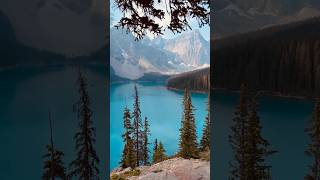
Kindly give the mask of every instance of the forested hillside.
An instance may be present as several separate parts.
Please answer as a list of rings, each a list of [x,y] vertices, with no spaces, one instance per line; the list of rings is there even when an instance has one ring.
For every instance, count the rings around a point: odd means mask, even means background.
[[[172,77],[168,79],[167,86],[169,88],[178,89],[182,90],[187,86],[190,90],[195,91],[199,91],[204,92],[208,91],[209,87],[210,78],[209,77],[210,72],[210,68],[206,68],[198,70],[197,70],[180,74],[178,75],[172,76]]]
[[[286,25],[276,26],[244,34],[238,35],[211,42],[213,43],[211,54],[212,56],[212,68],[215,88],[223,88],[235,90],[239,88],[241,83],[247,83],[249,90],[264,90],[287,95],[310,96],[320,96],[320,17],[310,19]]]

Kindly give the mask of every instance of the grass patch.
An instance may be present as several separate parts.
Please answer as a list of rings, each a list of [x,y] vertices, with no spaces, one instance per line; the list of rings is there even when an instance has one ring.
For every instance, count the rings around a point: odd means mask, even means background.
[[[136,169],[132,169],[134,170],[123,172],[125,173],[119,174],[114,174],[111,176],[111,180],[125,180],[129,178],[130,177],[135,176],[139,176],[141,172],[139,171],[141,170]]]

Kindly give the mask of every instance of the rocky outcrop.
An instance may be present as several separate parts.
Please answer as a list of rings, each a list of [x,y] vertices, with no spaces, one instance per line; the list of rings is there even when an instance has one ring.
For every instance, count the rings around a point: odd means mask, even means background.
[[[137,176],[126,177],[130,180],[210,180],[210,161],[204,161],[196,159],[189,159],[191,160],[180,158],[174,158],[149,166],[138,167],[139,175]],[[122,174],[132,170],[126,169],[122,170],[118,168],[111,173],[110,177]]]
[[[313,18],[308,20],[291,24],[273,27],[245,34],[234,36],[219,40],[213,42],[212,55],[212,71],[214,86],[216,88],[223,88],[235,90],[239,89],[241,83],[246,83],[251,91],[266,91],[288,95],[297,96],[320,97],[320,18]]]

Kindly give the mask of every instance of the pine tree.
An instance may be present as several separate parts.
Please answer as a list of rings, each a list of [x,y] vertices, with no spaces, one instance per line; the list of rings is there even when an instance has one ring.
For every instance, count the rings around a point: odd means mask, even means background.
[[[123,120],[123,124],[125,131],[122,137],[125,145],[122,154],[122,159],[120,163],[123,168],[129,167],[134,168],[135,168],[135,158],[134,147],[133,143],[132,138],[131,139],[133,129],[131,123],[131,117],[129,109],[126,106],[124,110]]]
[[[158,144],[157,139],[155,139],[153,151],[153,163],[156,162],[157,158],[157,154]]]
[[[162,143],[160,141],[158,145],[157,141],[155,141],[155,147],[153,157],[153,163],[156,163],[161,162],[167,159],[167,156],[166,156],[164,147]]]
[[[308,126],[305,131],[307,132],[311,140],[311,142],[308,147],[306,151],[307,155],[313,158],[313,163],[310,167],[310,171],[308,175],[304,178],[307,180],[320,180],[320,100],[316,100],[315,106],[312,120]]]
[[[139,96],[136,84],[134,87],[134,103],[133,108],[134,106],[133,117],[133,136],[134,148],[134,152],[137,154],[135,155],[136,161],[136,166],[138,167],[143,159],[142,155],[143,155],[142,149],[143,145],[143,133],[142,128],[143,126],[141,118],[141,114]]]
[[[44,173],[42,177],[43,180],[55,180],[55,178],[59,178],[63,180],[65,180],[67,179],[66,172],[62,159],[64,155],[63,152],[62,152],[58,150],[54,147],[52,127],[51,113],[49,112],[50,133],[50,145],[47,145],[46,147],[48,151],[43,157],[46,159],[44,163]]]
[[[79,125],[80,131],[75,134],[74,139],[76,142],[75,148],[77,152],[77,158],[71,162],[70,167],[71,168],[70,177],[74,176],[79,177],[76,179],[83,180],[88,180],[99,179],[99,168],[98,170],[99,159],[97,154],[94,148],[95,138],[95,128],[93,127],[92,114],[93,114],[90,108],[90,101],[89,94],[87,88],[87,81],[80,71],[79,69],[79,80],[78,78],[79,88],[80,100],[75,104],[77,109],[77,113],[79,121]]]
[[[148,146],[149,144],[148,139],[148,135],[150,135],[149,125],[147,117],[145,117],[144,124],[143,139],[143,149],[142,147],[143,153],[143,163],[144,165],[148,165],[149,164],[148,159],[149,161],[149,153]]]
[[[206,151],[210,149],[210,128],[211,124],[210,119],[210,96],[209,94],[207,105],[207,115],[205,119],[204,130],[203,128],[203,133],[200,143],[200,151],[202,152]]]
[[[246,171],[245,167],[246,167],[245,161],[246,161],[246,145],[247,132],[246,132],[248,125],[248,120],[247,99],[247,91],[245,85],[241,85],[241,88],[239,104],[235,113],[235,117],[233,120],[233,124],[231,128],[231,134],[229,137],[229,141],[234,152],[234,161],[230,162],[231,170],[230,175],[231,175],[230,179],[237,179],[244,180]]]
[[[187,159],[194,158],[198,158],[199,156],[197,139],[196,135],[196,131],[194,113],[193,115],[194,108],[192,104],[191,97],[188,89],[186,88],[185,87],[183,102],[183,114],[181,123],[182,127],[180,129],[180,135],[179,152],[179,156],[180,156]]]
[[[246,149],[246,153],[247,157],[246,158],[245,179],[265,180],[270,179],[270,170],[271,166],[267,166],[265,162],[265,158],[270,155],[276,152],[269,149],[270,143],[262,137],[261,132],[262,128],[260,124],[260,120],[257,113],[257,103],[255,99],[255,97],[252,101],[251,110],[249,114],[248,121],[248,135],[246,140],[247,142]]]

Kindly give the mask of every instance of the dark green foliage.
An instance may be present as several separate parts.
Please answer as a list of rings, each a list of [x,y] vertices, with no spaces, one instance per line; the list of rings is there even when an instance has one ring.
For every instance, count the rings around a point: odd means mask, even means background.
[[[143,163],[144,165],[148,165],[149,164],[148,159],[149,161],[149,153],[148,146],[149,144],[148,139],[148,135],[150,135],[149,125],[147,117],[145,117],[144,124],[143,139],[143,149],[142,147],[143,153],[142,152],[143,159]]]
[[[194,158],[198,158],[199,156],[198,146],[196,132],[195,122],[194,113],[193,115],[194,108],[192,104],[191,97],[188,89],[186,87],[185,89],[183,101],[183,112],[180,131],[179,155],[180,156],[187,159]]]
[[[245,179],[265,180],[270,179],[270,172],[271,166],[268,166],[265,162],[265,158],[270,155],[276,152],[271,150],[270,151],[269,145],[270,146],[269,142],[266,140],[261,136],[261,132],[262,128],[260,124],[260,120],[257,113],[257,103],[255,99],[252,100],[251,110],[249,114],[248,127],[248,134],[246,146],[246,155],[247,153],[246,162],[246,177]]]
[[[211,75],[215,88],[220,88],[238,90],[242,82],[247,84],[249,90],[258,90],[285,95],[320,97],[320,77],[316,68],[320,66],[320,57],[317,52],[320,52],[320,42],[319,38],[314,38],[320,36],[320,17],[313,18],[288,24],[279,25],[247,33],[220,39],[212,42],[214,45],[211,49],[212,60],[213,67]]]
[[[155,140],[154,148],[153,157],[153,163],[156,163],[161,162],[167,159],[167,156],[166,156],[164,147],[162,143],[160,141],[158,145],[157,140]]]
[[[67,180],[66,171],[64,167],[64,164],[62,160],[64,153],[58,150],[53,148],[51,145],[47,145],[47,147],[46,147],[48,151],[43,157],[47,159],[44,163],[44,172],[42,178],[44,180],[53,180],[57,178],[59,178],[63,180]]]
[[[320,102],[318,99],[315,104],[312,121],[310,123],[306,130],[310,138],[311,142],[308,147],[306,151],[307,155],[313,158],[313,163],[310,167],[310,171],[308,175],[304,178],[307,180],[320,180]]]
[[[143,126],[141,118],[141,114],[139,96],[136,84],[134,87],[134,103],[133,108],[134,106],[133,117],[133,134],[134,150],[136,154],[135,156],[136,158],[136,166],[138,167],[143,160],[143,154],[142,150],[143,144]]]
[[[44,172],[42,178],[44,180],[54,180],[57,178],[61,178],[59,179],[65,180],[67,179],[66,172],[62,159],[64,155],[64,153],[58,150],[54,147],[52,131],[52,127],[51,116],[49,112],[50,130],[50,138],[51,144],[46,146],[48,152],[42,157],[46,159],[43,167],[44,168]]]
[[[247,94],[246,87],[242,84],[241,89],[239,104],[235,113],[235,117],[233,119],[233,124],[231,128],[231,134],[229,137],[229,141],[234,152],[234,161],[230,163],[231,167],[230,178],[233,179],[240,179],[242,180],[245,176],[245,169],[246,165],[245,164],[246,156],[245,151],[247,134],[246,130],[248,126],[248,119],[247,98]]]
[[[185,87],[186,85],[190,90],[194,91],[207,92],[209,91],[210,79],[210,69],[209,67],[203,69],[191,71],[192,72],[186,72],[172,77],[168,79],[167,84],[168,87],[170,88],[183,90]]]
[[[210,149],[210,129],[211,125],[210,116],[210,94],[208,98],[207,109],[207,115],[205,119],[204,130],[203,128],[203,133],[202,137],[200,141],[200,151],[202,152]]]
[[[210,23],[210,9],[208,0],[199,0],[195,1],[183,0],[176,1],[176,0],[163,1],[159,0],[155,1],[145,0],[114,0],[117,7],[123,14],[120,20],[116,26],[118,28],[123,28],[132,33],[137,39],[141,39],[149,33],[156,35],[164,34],[162,33],[167,29],[175,33],[180,33],[189,29],[191,29],[190,24],[190,19],[195,19],[198,23],[200,28],[201,27]],[[159,21],[163,21],[167,15],[171,19],[169,24],[159,24]],[[165,3],[166,8],[158,8]],[[139,13],[141,11],[144,13]]]
[[[271,166],[266,165],[265,158],[276,152],[269,149],[270,145],[268,141],[264,139],[261,135],[261,127],[259,118],[257,112],[257,103],[255,99],[252,100],[251,108],[250,113],[248,109],[247,96],[248,98],[246,86],[242,84],[241,89],[240,100],[239,104],[235,113],[235,117],[233,120],[233,125],[231,128],[231,133],[232,133],[229,137],[229,141],[231,145],[234,152],[234,160],[230,164],[231,166],[230,179],[251,180],[264,180],[271,179],[270,170]]]
[[[99,168],[98,170],[99,159],[97,154],[94,148],[95,138],[95,129],[93,126],[92,116],[92,112],[90,108],[90,101],[89,94],[87,88],[87,81],[79,70],[79,77],[78,81],[79,85],[79,91],[80,97],[79,101],[75,104],[77,109],[77,113],[79,121],[79,132],[75,133],[74,139],[76,143],[75,148],[77,152],[77,158],[71,162],[70,167],[71,169],[70,176],[76,176],[80,180],[90,180],[99,179]]]
[[[132,138],[132,133],[133,129],[131,125],[131,117],[129,109],[126,107],[124,111],[123,119],[123,123],[125,131],[122,137],[125,145],[122,154],[122,158],[120,163],[123,168],[129,167],[134,168],[136,164],[135,162],[136,158],[135,160],[134,146]]]

